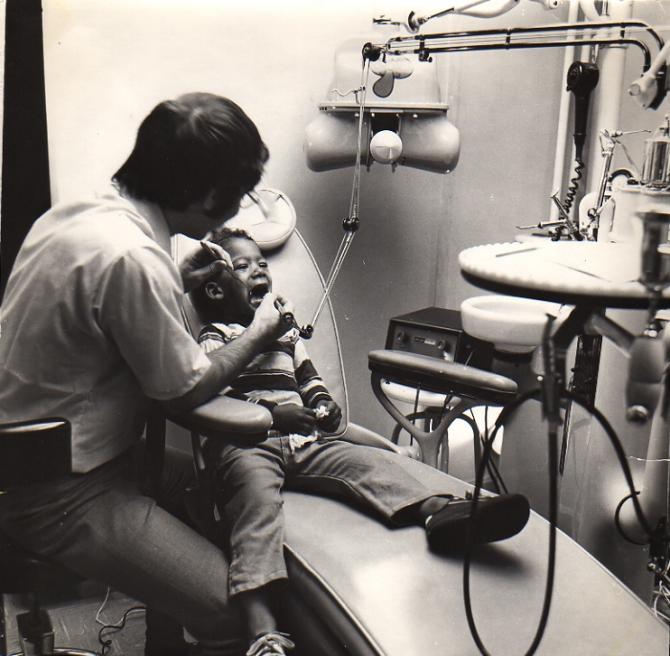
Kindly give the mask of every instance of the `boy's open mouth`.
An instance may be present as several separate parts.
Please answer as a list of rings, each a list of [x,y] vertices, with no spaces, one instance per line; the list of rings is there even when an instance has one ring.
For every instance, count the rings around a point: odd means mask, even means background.
[[[270,291],[269,284],[266,280],[255,284],[250,288],[249,293],[249,301],[252,307],[256,308],[261,302],[264,296]]]

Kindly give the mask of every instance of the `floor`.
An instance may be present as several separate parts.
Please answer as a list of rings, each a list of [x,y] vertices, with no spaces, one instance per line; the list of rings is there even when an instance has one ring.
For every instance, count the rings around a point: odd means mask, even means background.
[[[117,624],[127,610],[138,604],[134,600],[116,592],[111,591],[101,611],[100,611],[108,591],[101,585],[87,582],[65,598],[45,600],[44,606],[51,619],[55,635],[55,645],[58,649],[67,647],[101,652],[102,646],[97,637],[103,624]],[[104,632],[103,638],[110,641],[105,656],[143,656],[145,624],[143,612],[132,612],[128,617],[124,629]],[[16,595],[4,595],[8,654],[21,651],[16,629],[16,615],[26,609],[26,600]]]

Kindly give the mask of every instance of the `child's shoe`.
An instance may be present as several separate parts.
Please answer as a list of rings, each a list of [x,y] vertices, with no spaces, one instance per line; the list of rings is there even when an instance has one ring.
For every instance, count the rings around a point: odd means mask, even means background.
[[[252,643],[249,649],[246,653],[246,656],[286,656],[285,649],[289,650],[295,647],[294,643],[290,640],[288,634],[279,632],[270,632],[258,636]]]
[[[473,545],[501,540],[511,537],[522,530],[528,520],[530,508],[526,498],[519,494],[508,494],[496,496],[478,498],[475,520],[471,541]],[[473,500],[469,498],[454,497],[448,501],[446,506],[428,518],[425,523],[429,547],[436,552],[450,552],[463,550],[467,544]]]

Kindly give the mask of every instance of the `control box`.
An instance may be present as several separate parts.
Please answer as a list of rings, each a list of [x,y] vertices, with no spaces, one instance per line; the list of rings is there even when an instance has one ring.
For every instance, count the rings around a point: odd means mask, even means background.
[[[420,354],[468,365],[485,370],[490,369],[493,346],[489,343],[471,337],[463,332],[460,311],[436,307],[429,307],[390,318],[385,348]]]

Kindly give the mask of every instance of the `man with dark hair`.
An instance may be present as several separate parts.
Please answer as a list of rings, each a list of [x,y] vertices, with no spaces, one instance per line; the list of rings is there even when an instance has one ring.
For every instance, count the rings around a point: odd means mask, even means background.
[[[179,413],[211,399],[241,371],[253,357],[285,331],[274,296],[267,294],[243,339],[206,356],[183,325],[179,307],[184,292],[231,264],[223,250],[215,250],[219,259],[200,250],[178,269],[170,256],[170,237],[178,232],[200,239],[237,213],[241,198],[258,184],[268,153],[253,122],[235,103],[212,94],[194,93],[158,105],[142,122],[132,154],[115,175],[113,188],[89,200],[56,206],[34,223],[17,257],[4,297],[0,346],[0,421],[13,421],[58,416],[70,421],[72,428],[72,461],[74,474],[57,481],[14,489],[0,496],[0,530],[22,546],[49,557],[84,576],[104,581],[185,626],[203,645],[201,654],[239,654],[245,651],[242,626],[236,613],[229,609],[227,593],[227,563],[221,551],[189,527],[183,496],[192,478],[190,459],[166,453],[161,507],[142,494],[137,454],[151,399]],[[147,655],[166,656],[185,653],[180,632],[147,644]]]
[[[235,103],[225,98],[205,93],[192,93],[158,104],[140,126],[135,147],[126,161],[114,176],[114,180],[134,198],[153,201],[161,206],[183,211],[192,203],[212,194],[213,205],[207,209],[213,215],[237,206],[238,201],[256,186],[269,153],[254,124]]]

